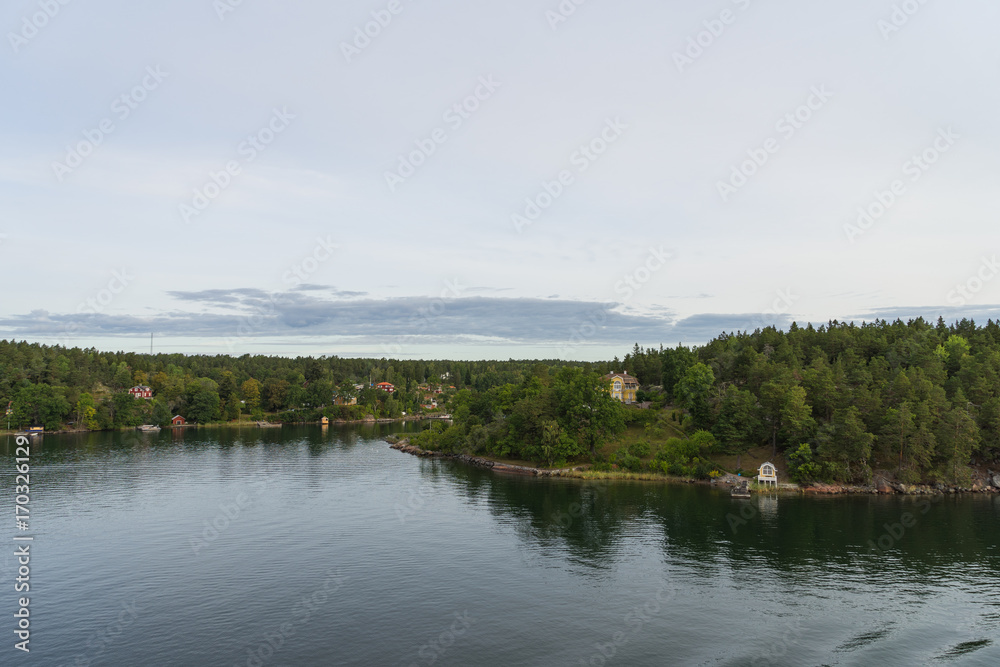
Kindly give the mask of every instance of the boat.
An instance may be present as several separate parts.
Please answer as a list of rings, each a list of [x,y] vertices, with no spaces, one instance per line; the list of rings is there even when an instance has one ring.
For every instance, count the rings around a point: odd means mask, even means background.
[[[746,480],[739,485],[734,485],[731,489],[731,497],[735,498],[746,499],[751,498],[751,491]]]
[[[157,425],[141,425],[136,428],[142,432],[157,432],[161,430],[161,427]]]

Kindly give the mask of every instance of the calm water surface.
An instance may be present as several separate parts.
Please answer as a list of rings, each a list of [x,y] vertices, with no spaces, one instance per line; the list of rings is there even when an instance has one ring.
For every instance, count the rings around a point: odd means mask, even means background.
[[[703,487],[631,483],[604,484],[502,476],[450,462],[418,459],[389,449],[380,437],[403,426],[374,427],[195,430],[46,437],[32,447],[31,656],[14,650],[14,518],[4,522],[0,575],[3,665],[595,665],[1000,665],[1000,497],[939,498],[757,498],[747,503]],[[12,512],[14,443],[1,439],[3,504]]]

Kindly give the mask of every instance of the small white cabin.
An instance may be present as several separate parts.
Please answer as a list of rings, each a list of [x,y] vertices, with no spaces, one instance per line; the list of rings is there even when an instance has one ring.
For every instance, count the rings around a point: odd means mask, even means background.
[[[775,465],[769,462],[765,462],[760,467],[758,472],[757,481],[760,483],[777,485],[777,477]]]

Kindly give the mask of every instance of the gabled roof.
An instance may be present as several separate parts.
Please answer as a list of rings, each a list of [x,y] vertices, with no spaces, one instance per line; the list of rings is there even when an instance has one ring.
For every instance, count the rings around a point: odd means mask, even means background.
[[[616,373],[612,372],[602,377],[610,381],[615,379],[619,379],[628,384],[634,384],[638,387],[638,380],[624,371],[620,373]]]

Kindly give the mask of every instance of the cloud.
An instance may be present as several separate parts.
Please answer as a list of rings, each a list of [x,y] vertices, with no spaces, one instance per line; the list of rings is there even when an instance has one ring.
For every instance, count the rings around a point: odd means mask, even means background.
[[[349,336],[380,340],[413,337],[455,340],[473,337],[524,343],[556,342],[565,340],[587,323],[599,321],[599,325],[587,337],[588,342],[614,342],[640,340],[658,340],[671,328],[673,314],[667,310],[651,314],[622,313],[615,303],[524,298],[503,298],[476,296],[450,299],[423,297],[359,299],[360,293],[318,289],[310,289],[271,293],[251,288],[169,292],[170,296],[185,304],[211,306],[211,312],[163,311],[146,317],[103,313],[55,313],[43,310],[0,318],[0,328],[14,336],[75,334],[131,335],[154,331],[162,335],[185,336]]]
[[[105,313],[57,313],[41,310],[0,318],[0,331],[9,337],[44,336],[68,340],[82,336],[132,336],[150,333],[183,338],[255,338],[281,336],[292,340],[318,337],[384,343],[410,344],[418,342],[453,343],[476,341],[482,344],[555,345],[565,349],[591,345],[645,346],[704,343],[726,332],[750,331],[767,326],[787,328],[795,318],[787,314],[706,313],[683,316],[659,305],[640,310],[612,302],[475,296],[455,298],[408,297],[377,299],[323,285],[303,285],[288,291],[273,293],[253,288],[172,291],[168,294],[185,305],[211,306],[210,312],[177,309],[140,316]],[[984,306],[973,308],[894,307],[852,317],[857,320],[925,318],[933,322],[940,314],[950,321],[967,317],[979,320],[1000,319],[1000,306]]]

